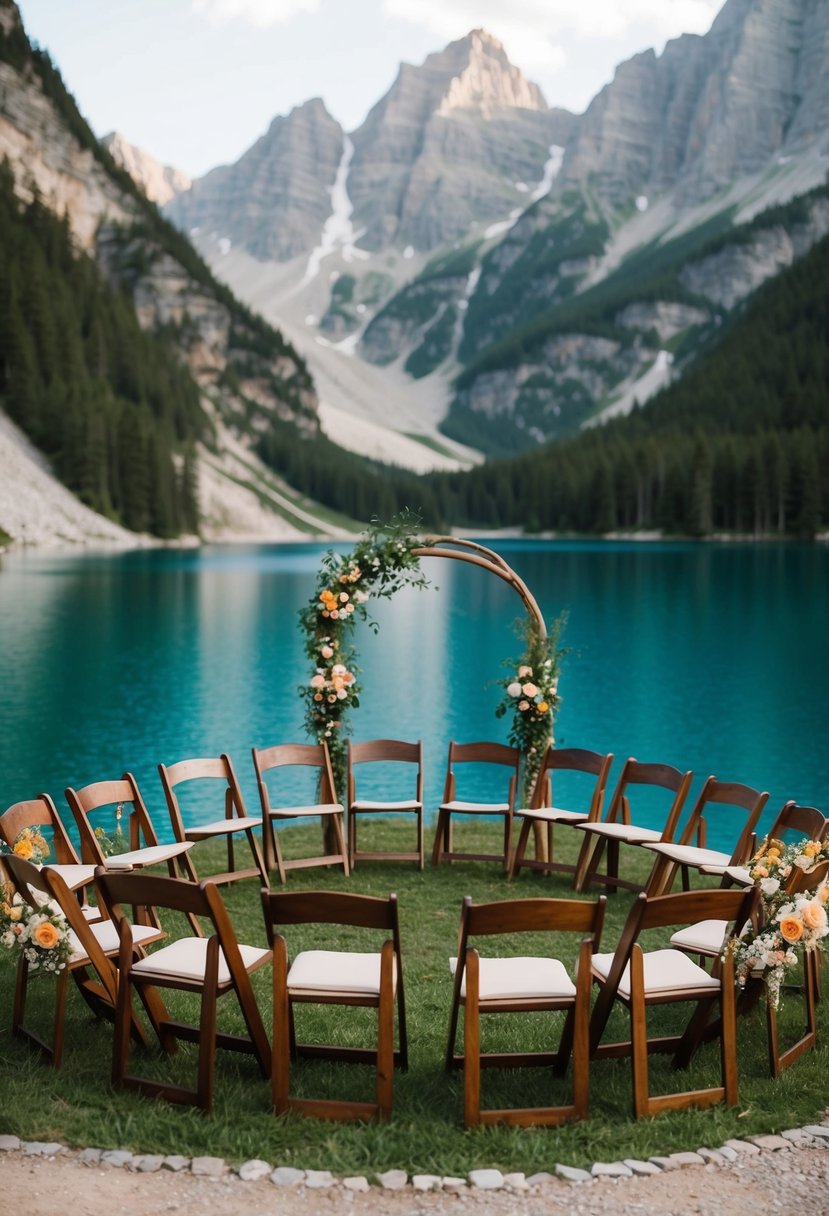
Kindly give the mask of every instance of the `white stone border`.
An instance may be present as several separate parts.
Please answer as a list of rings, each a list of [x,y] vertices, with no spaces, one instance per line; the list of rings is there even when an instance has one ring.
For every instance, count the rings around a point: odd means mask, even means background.
[[[555,1180],[581,1184],[603,1178],[618,1179],[649,1175],[694,1166],[723,1166],[745,1156],[816,1146],[829,1149],[829,1111],[827,1107],[822,1122],[784,1131],[780,1134],[761,1134],[744,1139],[729,1139],[717,1149],[701,1147],[697,1152],[677,1152],[664,1156],[651,1156],[647,1161],[630,1158],[613,1162],[596,1162],[587,1170],[560,1164],[555,1165],[553,1173],[540,1172],[527,1177],[520,1172],[504,1174],[499,1169],[483,1168],[471,1170],[466,1178],[423,1174],[408,1175],[405,1170],[391,1170],[374,1174],[378,1188],[396,1191],[484,1191],[488,1190],[529,1191]],[[278,1188],[328,1189],[340,1186],[352,1192],[367,1192],[372,1185],[365,1176],[337,1178],[327,1170],[306,1170],[285,1166],[275,1166],[258,1159],[248,1161],[234,1169],[223,1158],[152,1154],[133,1154],[128,1151],[87,1148],[73,1154],[79,1162],[91,1166],[104,1165],[144,1173],[166,1170],[213,1178],[234,1177],[244,1183],[267,1179]],[[72,1152],[65,1145],[55,1142],[23,1141],[14,1135],[0,1135],[0,1153],[13,1152],[49,1159]]]

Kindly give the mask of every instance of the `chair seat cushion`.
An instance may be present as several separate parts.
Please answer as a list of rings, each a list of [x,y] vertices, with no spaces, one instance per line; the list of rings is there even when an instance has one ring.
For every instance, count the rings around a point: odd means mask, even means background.
[[[479,958],[479,1000],[542,999],[575,998],[576,989],[562,963],[556,959],[521,956],[501,959]],[[461,985],[461,998],[466,997],[466,970]],[[455,974],[457,966],[457,958],[450,958],[450,971]]]
[[[138,868],[163,863],[182,854],[192,848],[194,842],[189,841],[145,847],[105,858],[105,868],[114,870]]]
[[[208,938],[187,937],[173,942],[134,964],[131,972],[144,978],[154,977],[195,981],[204,981],[205,975]],[[264,960],[270,957],[271,951],[239,943],[238,947],[245,969],[249,971]],[[219,950],[218,983],[223,984],[230,982],[230,973],[223,951]]]
[[[576,812],[554,807],[544,807],[542,808],[523,808],[515,814],[530,820],[551,823],[562,823],[577,824],[587,821],[589,817],[586,812]]]
[[[705,866],[701,866],[701,872],[708,874],[719,874],[729,877],[733,882],[747,887],[753,885],[753,880],[747,867],[743,866],[727,865],[722,869]]]
[[[260,827],[262,822],[261,818],[247,817],[226,818],[203,825],[198,825],[185,831],[186,839],[193,841],[224,834],[229,834],[244,830],[248,830]]]
[[[69,890],[73,891],[81,887],[92,883],[94,876],[95,864],[56,863],[44,865],[43,869],[48,869],[62,878]]]
[[[461,801],[456,800],[442,803],[439,809],[449,811],[453,813],[480,814],[498,814],[503,815],[508,813],[510,808],[508,803],[493,804]]]
[[[345,810],[341,804],[316,804],[312,805],[277,807],[269,807],[269,817],[274,818],[297,818],[343,814]]]
[[[382,802],[367,800],[358,800],[351,804],[351,811],[381,812],[386,811],[415,811],[422,808],[422,802],[415,800],[391,801]]]
[[[643,959],[645,996],[673,993],[681,994],[684,989],[708,989],[716,992],[720,986],[719,980],[711,977],[705,970],[679,951],[671,949],[663,949],[645,953]],[[615,954],[594,954],[592,962],[593,974],[604,981],[608,977]],[[626,964],[618,988],[618,995],[624,999],[630,999],[630,965]]]
[[[94,936],[103,952],[110,955],[118,952],[120,945],[118,931],[114,922],[109,919],[89,924],[90,931]],[[153,926],[138,925],[134,924],[131,928],[132,942],[138,946],[152,940],[158,940],[167,935]],[[79,963],[88,957],[78,937],[70,930],[69,938],[70,944],[70,963]]]
[[[659,841],[662,834],[660,830],[650,829],[633,825],[627,825],[620,823],[586,823],[575,825],[582,830],[610,839],[615,839],[625,843],[640,844],[646,841]]]
[[[678,949],[693,953],[697,953],[712,957],[719,955],[722,949],[729,922],[717,919],[710,919],[701,921],[677,931],[670,938],[671,945]]]
[[[708,873],[721,873],[729,864],[731,859],[730,855],[722,852],[701,847],[664,842],[644,842],[642,847],[659,854],[680,865],[685,865],[698,868],[706,865]]]
[[[301,952],[290,967],[287,979],[288,990],[319,991],[322,995],[338,992],[378,996],[380,989],[381,956],[379,952],[367,953],[339,951],[313,950]],[[392,976],[396,977],[396,958]]]

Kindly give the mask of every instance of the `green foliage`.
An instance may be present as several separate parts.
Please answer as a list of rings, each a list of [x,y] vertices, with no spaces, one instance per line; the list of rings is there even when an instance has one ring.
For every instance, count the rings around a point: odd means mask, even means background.
[[[440,308],[434,321],[426,331],[420,344],[408,357],[405,364],[405,370],[416,379],[424,377],[436,369],[451,354],[457,316],[457,310],[448,302],[444,307]]]
[[[192,464],[183,480],[174,453],[200,439],[206,425],[196,385],[180,361],[170,336],[143,333],[129,299],[106,286],[91,258],[74,250],[66,222],[54,216],[37,197],[26,207],[15,196],[11,171],[6,163],[0,169],[0,335],[3,356],[0,365],[0,402],[33,442],[51,458],[56,474],[88,505],[131,529],[171,537],[197,522],[197,488]]]

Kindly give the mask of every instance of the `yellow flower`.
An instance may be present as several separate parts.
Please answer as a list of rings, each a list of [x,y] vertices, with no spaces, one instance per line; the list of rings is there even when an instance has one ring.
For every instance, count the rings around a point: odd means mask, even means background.
[[[51,949],[57,945],[60,940],[60,936],[59,932],[54,925],[47,921],[44,921],[35,928],[33,935],[35,941],[37,945],[45,949]]]
[[[793,944],[800,940],[804,931],[804,927],[803,923],[799,917],[792,915],[787,915],[780,920],[780,932],[786,942]]]
[[[23,837],[14,844],[13,853],[26,861],[32,857],[34,850],[31,840],[27,837]]]
[[[547,713],[549,709],[549,704],[545,701],[541,701],[537,706],[537,710],[539,714],[543,714]]]
[[[816,841],[809,841],[803,848],[803,853],[809,857],[815,857],[820,853],[822,845]]]
[[[10,921],[15,922],[21,921],[22,913],[22,907],[16,905],[8,906],[8,916]]]

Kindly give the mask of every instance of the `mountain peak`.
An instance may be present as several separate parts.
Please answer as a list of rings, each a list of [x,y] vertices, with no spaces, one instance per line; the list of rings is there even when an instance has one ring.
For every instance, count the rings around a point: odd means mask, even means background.
[[[442,51],[429,56],[420,70],[434,72],[437,78],[444,77],[442,95],[436,107],[436,113],[445,115],[457,109],[478,110],[486,119],[502,109],[522,109],[544,112],[548,107],[538,86],[528,81],[520,70],[511,63],[503,45],[498,39],[483,28],[475,28],[462,38],[451,43]]]
[[[177,194],[188,189],[192,181],[182,170],[164,165],[144,150],[130,143],[122,132],[113,131],[104,136],[100,142],[109,152],[116,163],[128,173],[149,199],[161,207]]]

